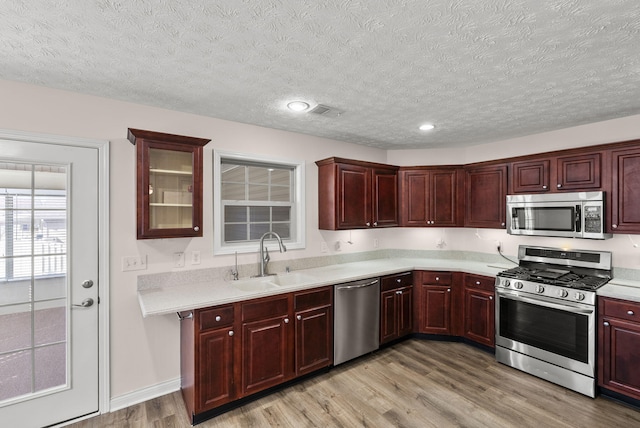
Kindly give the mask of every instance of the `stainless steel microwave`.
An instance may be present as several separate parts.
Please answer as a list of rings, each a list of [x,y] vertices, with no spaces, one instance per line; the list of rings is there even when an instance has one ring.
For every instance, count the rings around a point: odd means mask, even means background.
[[[605,203],[604,192],[581,192],[523,195],[507,195],[507,233],[514,235],[521,235],[602,239],[612,238],[611,234],[604,233],[606,229],[605,214]]]

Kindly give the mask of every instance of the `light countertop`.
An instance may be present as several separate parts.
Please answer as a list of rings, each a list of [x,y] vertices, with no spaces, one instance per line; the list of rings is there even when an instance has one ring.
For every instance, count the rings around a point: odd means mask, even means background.
[[[324,267],[300,270],[261,278],[247,278],[236,281],[216,279],[211,281],[190,283],[138,290],[138,298],[143,317],[168,314],[256,298],[336,284],[416,270],[436,270],[477,274],[487,276],[493,276],[513,266],[507,264],[445,259],[411,258],[385,258],[349,263],[337,264]],[[636,281],[614,279],[598,290],[598,295],[640,301],[640,282]]]

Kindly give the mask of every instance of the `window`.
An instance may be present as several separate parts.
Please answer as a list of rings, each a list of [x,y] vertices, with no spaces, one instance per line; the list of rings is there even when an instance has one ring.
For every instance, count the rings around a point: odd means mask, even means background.
[[[292,161],[215,151],[214,156],[214,254],[226,254],[236,252],[254,252],[258,250],[257,243],[263,234],[270,231],[278,233],[289,248],[304,248],[304,205],[303,201],[304,179],[304,162]]]

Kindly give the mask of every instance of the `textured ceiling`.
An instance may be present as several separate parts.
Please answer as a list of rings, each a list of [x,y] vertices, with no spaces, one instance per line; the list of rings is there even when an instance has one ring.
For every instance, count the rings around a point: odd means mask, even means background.
[[[375,147],[393,149],[443,147],[459,147],[552,130],[640,113],[640,1],[632,0],[226,0],[2,0],[0,12],[0,78],[24,82],[225,119],[316,135]],[[293,98],[329,105],[345,112],[337,117],[290,113],[283,108],[286,101]],[[417,126],[430,121],[438,128],[428,133],[419,132]]]

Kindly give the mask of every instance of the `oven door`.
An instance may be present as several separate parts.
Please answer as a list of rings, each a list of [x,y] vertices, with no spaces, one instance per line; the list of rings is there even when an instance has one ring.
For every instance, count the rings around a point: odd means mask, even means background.
[[[591,377],[595,376],[595,306],[573,302],[568,302],[536,295],[497,288],[496,293],[496,345]]]

